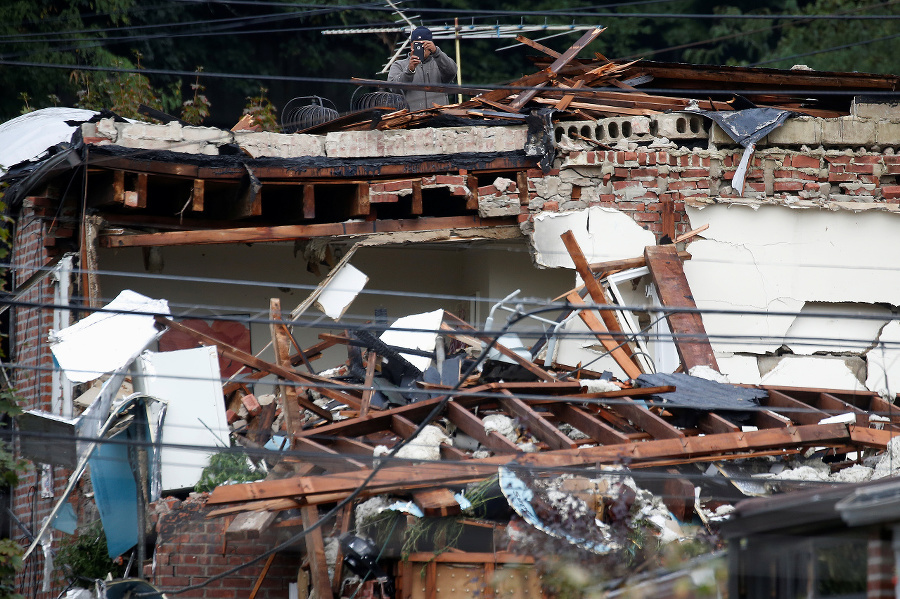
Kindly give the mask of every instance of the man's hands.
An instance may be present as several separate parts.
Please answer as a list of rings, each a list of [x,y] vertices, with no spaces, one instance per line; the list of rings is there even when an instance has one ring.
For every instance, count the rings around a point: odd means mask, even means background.
[[[421,62],[418,56],[412,53],[410,55],[408,66],[408,71],[415,72],[416,68]]]
[[[437,52],[437,48],[433,41],[429,40],[424,40],[418,43],[421,43],[424,50],[424,54],[426,58]],[[409,63],[407,68],[409,72],[414,72],[421,61],[414,53],[410,53]]]

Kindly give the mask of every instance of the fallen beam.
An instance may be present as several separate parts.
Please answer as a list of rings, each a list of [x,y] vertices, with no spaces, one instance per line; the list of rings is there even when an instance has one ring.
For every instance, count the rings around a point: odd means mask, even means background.
[[[273,242],[318,237],[352,236],[382,233],[411,232],[466,228],[490,228],[512,226],[518,227],[515,217],[503,218],[483,218],[476,216],[454,216],[450,217],[429,217],[400,220],[382,220],[259,227],[249,227],[209,230],[177,231],[141,234],[110,234],[99,237],[100,245],[104,247],[142,247]]]
[[[537,453],[519,454],[512,461],[508,455],[457,463],[431,462],[425,464],[394,466],[377,471],[365,487],[368,493],[382,493],[405,489],[422,488],[479,480],[495,474],[499,466],[513,464],[543,468],[560,468],[596,464],[639,464],[646,461],[701,458],[720,459],[723,454],[759,451],[769,449],[790,449],[803,446],[844,445],[859,439],[858,444],[884,448],[884,436],[873,429],[859,430],[840,423],[824,425],[809,425],[743,432],[732,432],[690,437],[662,439],[586,448],[568,449]],[[212,505],[252,500],[303,497],[310,505],[324,498],[333,501],[357,489],[372,474],[370,469],[330,476],[310,476],[216,487],[207,502]]]

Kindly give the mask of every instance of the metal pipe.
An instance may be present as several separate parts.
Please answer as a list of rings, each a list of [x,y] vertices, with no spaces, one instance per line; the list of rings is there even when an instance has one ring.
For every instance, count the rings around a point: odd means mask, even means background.
[[[460,40],[460,30],[458,18],[455,18],[455,46],[457,70],[457,84],[461,86],[462,84],[461,63]],[[457,95],[458,103],[464,102],[461,93]]]

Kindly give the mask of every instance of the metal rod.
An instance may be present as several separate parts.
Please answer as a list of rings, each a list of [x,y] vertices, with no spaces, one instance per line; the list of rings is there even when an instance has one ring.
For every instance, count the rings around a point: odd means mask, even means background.
[[[457,70],[457,84],[462,86],[461,58],[460,45],[460,30],[458,16],[455,20],[455,46]],[[461,93],[457,95],[458,103],[463,103],[463,98]]]

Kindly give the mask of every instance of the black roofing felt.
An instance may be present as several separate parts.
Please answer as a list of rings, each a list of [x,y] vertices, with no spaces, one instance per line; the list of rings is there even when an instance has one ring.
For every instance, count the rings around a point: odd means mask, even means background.
[[[762,389],[740,387],[679,373],[642,374],[636,380],[637,387],[649,387],[674,385],[677,389],[673,392],[655,394],[650,397],[654,400],[662,400],[675,407],[712,411],[718,410],[733,411],[754,410],[759,404],[759,399],[767,398],[768,392]]]
[[[243,154],[215,155],[176,152],[167,150],[146,150],[114,145],[97,146],[91,145],[90,150],[92,156],[113,156],[145,161],[184,164],[205,167],[242,169],[244,164],[251,168],[260,167],[279,167],[288,170],[314,167],[319,168],[339,168],[358,169],[364,167],[378,168],[383,166],[415,164],[426,160],[430,162],[444,160],[451,162],[457,167],[475,170],[498,158],[519,159],[526,158],[524,150],[478,153],[466,152],[444,155],[365,157],[363,158],[331,158],[323,156],[302,156],[290,158],[268,157],[252,158]]]

